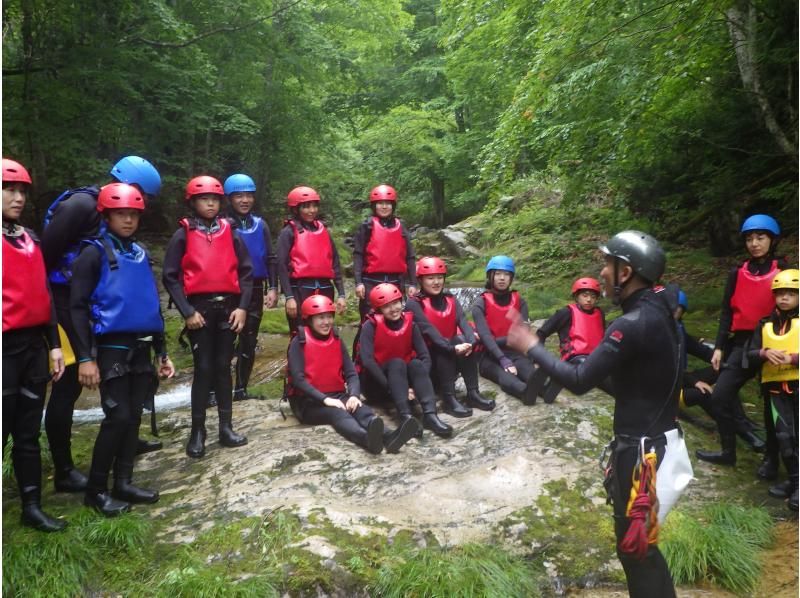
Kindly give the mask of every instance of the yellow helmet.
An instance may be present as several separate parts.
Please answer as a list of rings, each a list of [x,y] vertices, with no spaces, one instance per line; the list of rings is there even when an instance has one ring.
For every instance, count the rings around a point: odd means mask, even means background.
[[[780,289],[789,289],[800,290],[800,270],[796,269],[787,269],[779,272],[773,279],[771,287],[773,292]]]

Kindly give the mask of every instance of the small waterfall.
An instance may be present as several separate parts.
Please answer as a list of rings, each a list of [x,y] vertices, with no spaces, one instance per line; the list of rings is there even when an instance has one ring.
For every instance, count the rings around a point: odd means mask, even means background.
[[[169,392],[156,395],[155,399],[156,413],[162,413],[167,411],[189,406],[191,402],[191,384],[183,384],[176,387]],[[104,418],[103,410],[99,407],[86,409],[75,409],[73,419],[74,423],[88,423],[100,421]]]

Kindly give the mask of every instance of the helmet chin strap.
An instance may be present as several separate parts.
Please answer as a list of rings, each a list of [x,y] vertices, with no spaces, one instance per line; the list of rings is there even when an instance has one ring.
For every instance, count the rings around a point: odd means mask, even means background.
[[[621,260],[615,256],[614,261],[614,267],[613,290],[612,303],[615,305],[619,305],[621,302],[621,295],[622,291],[626,285],[630,282],[631,278],[630,278],[620,285],[619,278],[619,264]]]

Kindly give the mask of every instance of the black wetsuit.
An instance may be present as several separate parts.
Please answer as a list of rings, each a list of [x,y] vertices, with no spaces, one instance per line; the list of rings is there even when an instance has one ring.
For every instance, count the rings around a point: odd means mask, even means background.
[[[416,323],[412,323],[413,333],[413,348],[416,356],[407,363],[399,358],[390,359],[381,366],[375,360],[375,324],[369,319],[363,323],[359,346],[359,361],[362,367],[360,374],[361,384],[364,394],[370,402],[383,403],[388,397],[396,408],[399,417],[410,415],[413,403],[408,400],[408,387],[414,388],[416,399],[425,414],[436,414],[436,404],[434,391],[429,374],[431,366],[431,358],[421,332]],[[388,328],[398,330],[403,326],[402,318],[395,322],[385,320]]]
[[[467,356],[457,356],[454,348],[456,344],[469,343],[475,346],[476,341],[472,328],[467,321],[459,302],[455,300],[456,321],[461,333],[449,339],[445,339],[436,327],[431,324],[425,316],[421,301],[427,295],[419,294],[407,302],[406,308],[414,314],[414,318],[429,346],[432,363],[431,373],[435,387],[443,394],[455,395],[455,382],[460,372],[463,377],[467,390],[478,390],[479,383],[477,355],[474,351]],[[431,298],[433,308],[443,312],[447,309],[445,297],[453,295],[444,292]]]
[[[366,405],[361,405],[353,414],[346,410],[325,405],[323,400],[327,397],[338,399],[344,406],[350,396],[360,396],[360,381],[344,343],[340,341],[344,377],[346,385],[346,392],[327,394],[323,393],[307,382],[305,375],[305,356],[302,343],[303,334],[316,334],[308,328],[304,328],[303,333],[295,336],[290,343],[288,353],[288,364],[291,381],[295,391],[289,399],[298,418],[303,424],[318,425],[330,425],[341,435],[348,440],[367,449],[367,426],[376,417],[373,411]]]
[[[277,290],[277,258],[272,249],[270,231],[265,220],[262,225],[264,230],[263,241],[266,253],[264,260],[268,275],[267,279],[253,277],[252,282],[252,295],[244,328],[239,334],[235,350],[236,363],[235,367],[234,398],[240,393],[244,399],[254,364],[254,358],[257,345],[258,333],[263,315],[265,291]],[[242,217],[232,213],[228,218],[235,227],[246,226],[252,229],[252,220],[249,215]]]
[[[187,331],[192,350],[194,369],[191,393],[192,415],[193,421],[205,421],[205,412],[210,391],[215,390],[220,418],[225,413],[230,415],[232,407],[232,385],[230,365],[233,357],[235,334],[230,328],[229,317],[236,308],[247,310],[250,304],[252,292],[252,265],[248,250],[236,231],[232,231],[234,249],[238,264],[237,268],[240,294],[220,293],[207,293],[185,296],[181,263],[186,250],[186,230],[181,226],[173,235],[167,246],[163,268],[163,283],[184,320],[199,311],[206,323],[202,328]],[[195,226],[205,227],[202,221],[195,219]]]
[[[625,514],[630,495],[632,471],[637,462],[639,438],[646,436],[653,439],[660,463],[665,449],[664,433],[676,427],[681,371],[681,346],[679,333],[665,297],[648,289],[639,289],[622,302],[623,315],[610,324],[601,344],[580,365],[561,361],[540,344],[529,350],[528,355],[563,386],[577,394],[585,393],[610,376],[614,392],[615,403],[614,420],[615,446],[611,463],[614,473],[609,490],[614,506],[615,529],[618,545],[631,523]],[[657,598],[674,596],[674,587],[665,561],[656,544],[648,548],[646,558],[640,561],[618,550],[618,555],[625,571],[630,595],[635,598]]]
[[[310,296],[317,294],[322,294],[334,301],[334,285],[339,297],[345,297],[345,291],[341,271],[339,255],[331,236],[331,241],[333,261],[332,266],[334,273],[333,282],[329,279],[307,278],[290,278],[289,266],[291,259],[290,254],[294,241],[294,229],[288,224],[283,227],[279,235],[277,245],[277,270],[281,287],[286,299],[295,298],[297,307],[297,317],[292,319],[287,316],[291,336],[295,336],[298,326],[302,325],[301,306],[304,300]],[[294,222],[296,226],[310,230],[314,230],[313,225],[296,218]]]
[[[57,270],[62,256],[74,245],[81,241],[99,235],[101,218],[97,208],[96,195],[79,191],[58,204],[51,220],[42,232],[42,251],[48,273]],[[53,383],[45,417],[45,429],[57,476],[74,468],[71,453],[71,431],[74,406],[82,391],[78,378],[78,365],[68,366],[59,381]],[[71,344],[75,342],[75,332],[70,313],[70,284],[53,284],[52,289],[57,318]]]
[[[487,322],[485,314],[485,303],[483,297],[479,296],[473,305],[472,312],[476,330],[485,350],[480,354],[479,367],[480,375],[498,384],[503,391],[515,397],[520,398],[524,396],[527,386],[527,382],[533,371],[533,367],[525,356],[507,347],[505,337],[494,338]],[[494,293],[496,302],[503,307],[509,305],[512,296],[509,291],[505,293]],[[529,319],[527,302],[520,296],[520,316],[524,322]],[[516,375],[507,372],[505,368],[514,365],[518,371]]]
[[[101,406],[105,415],[95,442],[87,489],[91,493],[107,492],[108,475],[113,465],[114,479],[131,481],[137,446],[138,434],[144,402],[152,395],[156,381],[152,358],[151,348],[159,355],[166,355],[164,332],[120,333],[97,335],[92,333],[91,308],[92,295],[101,278],[102,254],[98,247],[91,245],[85,247],[73,265],[71,300],[71,316],[76,335],[73,347],[77,362],[96,360],[101,378],[100,386]],[[117,249],[129,252],[132,239],[118,240]]]

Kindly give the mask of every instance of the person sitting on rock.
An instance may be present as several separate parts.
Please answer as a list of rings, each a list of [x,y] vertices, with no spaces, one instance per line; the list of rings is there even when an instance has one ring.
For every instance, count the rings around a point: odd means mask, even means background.
[[[158,374],[163,378],[174,376],[174,367],[166,353],[163,320],[157,286],[148,254],[133,238],[145,206],[142,194],[134,186],[113,182],[101,188],[97,201],[97,208],[106,222],[105,230],[98,238],[84,241],[83,249],[73,265],[70,301],[71,319],[75,329],[75,352],[78,363],[78,378],[83,387],[100,389],[100,400],[104,415],[95,443],[84,503],[109,518],[128,511],[131,503],[156,503],[159,498],[158,492],[132,485],[132,477],[143,404],[150,394],[154,376],[151,347],[159,357]],[[107,484],[112,465],[114,474],[113,489],[109,495]]]
[[[334,329],[335,305],[326,295],[312,295],[301,304],[302,325],[290,343],[288,353],[289,389],[289,401],[293,412],[302,423],[313,425],[331,425],[341,436],[375,454],[380,454],[385,447],[388,453],[396,453],[411,438],[416,435],[419,429],[418,423],[412,418],[403,421],[400,427],[393,432],[385,431],[383,420],[361,401],[359,377],[344,344]]]
[[[517,312],[525,322],[529,319],[527,302],[515,291],[511,290],[515,273],[515,265],[512,258],[502,255],[491,257],[486,267],[486,290],[473,304],[472,313],[478,335],[481,341],[479,367],[480,375],[498,384],[504,392],[522,400],[524,405],[533,405],[547,378],[523,355],[506,346],[506,336],[512,322],[508,315]]]
[[[434,385],[441,393],[445,413],[454,417],[470,417],[472,410],[463,406],[455,396],[455,382],[459,374],[463,375],[467,391],[466,402],[469,406],[488,411],[494,410],[495,402],[480,395],[477,357],[473,349],[477,343],[473,330],[469,324],[457,299],[444,289],[447,266],[439,257],[424,257],[416,263],[416,274],[421,286],[421,292],[409,299],[407,305],[424,336],[430,350]]]
[[[574,302],[556,311],[536,332],[542,343],[556,331],[559,337],[559,346],[562,360],[574,363],[582,362],[601,343],[605,329],[605,319],[603,311],[596,304],[601,294],[601,287],[596,279],[589,277],[577,278],[572,286],[571,291]],[[542,395],[545,403],[553,403],[562,387],[551,380],[544,388]]]
[[[429,374],[431,359],[422,334],[411,312],[404,311],[401,291],[393,284],[383,283],[373,288],[369,297],[372,310],[362,327],[360,340],[357,348],[356,361],[364,393],[370,402],[382,402],[388,396],[396,408],[400,425],[413,418],[412,405],[418,402],[423,412],[422,426],[442,437],[452,437],[453,429],[438,418],[435,394]]]

